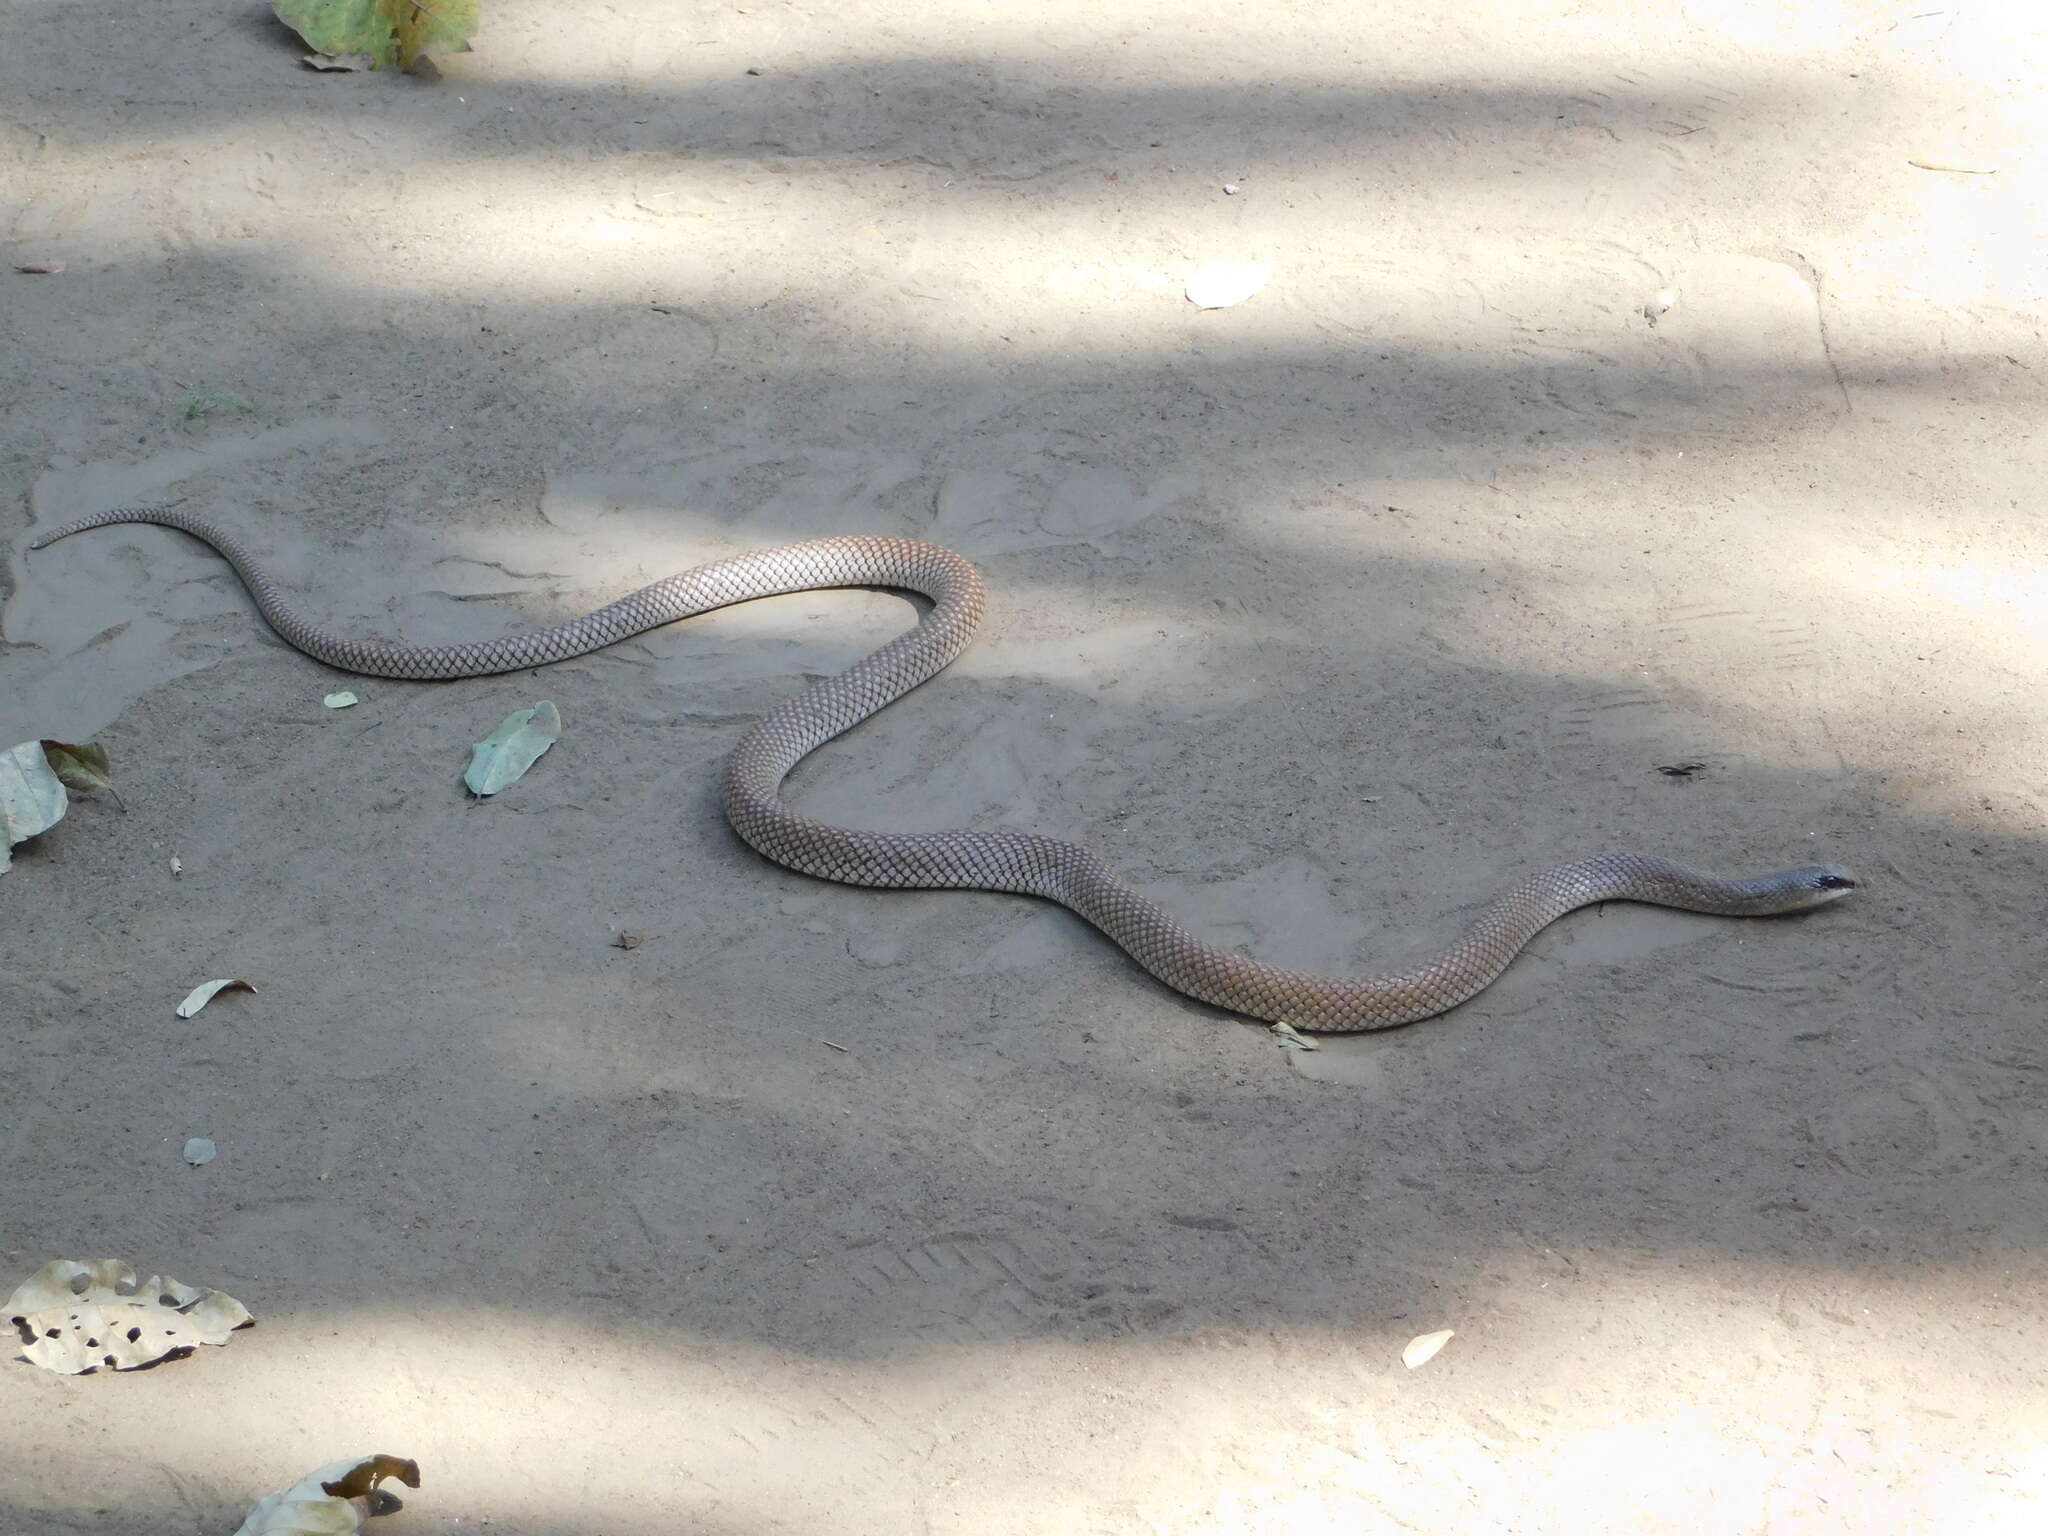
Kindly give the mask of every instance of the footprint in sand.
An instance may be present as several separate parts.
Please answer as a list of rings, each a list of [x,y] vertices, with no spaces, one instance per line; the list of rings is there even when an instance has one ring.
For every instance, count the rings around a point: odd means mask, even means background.
[[[869,1330],[960,1341],[1006,1338],[1036,1332],[1052,1319],[1056,1308],[1038,1294],[1029,1259],[1014,1240],[999,1234],[954,1233],[908,1247],[867,1246],[849,1253],[839,1276],[842,1295],[833,1298],[836,1315],[859,1314]]]

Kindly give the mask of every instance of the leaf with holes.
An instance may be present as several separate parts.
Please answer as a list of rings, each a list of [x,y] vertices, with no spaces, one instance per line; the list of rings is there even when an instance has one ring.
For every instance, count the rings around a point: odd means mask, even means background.
[[[254,1321],[249,1311],[231,1296],[154,1275],[139,1285],[134,1270],[122,1262],[111,1259],[87,1262],[58,1260],[46,1265],[18,1287],[0,1312],[16,1331],[26,1359],[59,1373],[76,1374],[101,1368],[132,1369],[202,1344],[223,1345],[232,1332]]]
[[[313,1471],[290,1488],[268,1497],[253,1508],[234,1536],[344,1536],[360,1530],[365,1518],[390,1512],[398,1501],[377,1486],[386,1478],[395,1478],[412,1489],[421,1486],[417,1462],[383,1453],[345,1459]]]
[[[273,0],[273,8],[279,18],[322,55],[368,55],[372,68],[412,70],[425,52],[465,51],[478,22],[479,0],[342,0]]]

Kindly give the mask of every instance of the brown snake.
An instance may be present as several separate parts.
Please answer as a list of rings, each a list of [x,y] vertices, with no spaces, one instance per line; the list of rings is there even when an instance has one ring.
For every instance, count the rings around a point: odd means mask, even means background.
[[[1530,876],[1493,900],[1463,936],[1438,954],[1402,970],[1347,979],[1276,969],[1203,942],[1080,846],[1019,832],[960,830],[890,834],[827,825],[792,811],[780,799],[781,782],[802,758],[939,673],[966,647],[983,612],[985,593],[978,571],[963,557],[933,544],[893,537],[829,537],[724,559],[669,577],[580,618],[523,635],[447,646],[405,646],[330,636],[297,614],[238,539],[176,508],[112,509],[78,519],[32,542],[34,550],[81,531],[117,523],[151,523],[179,529],[208,543],[234,567],[267,622],[288,644],[319,661],[352,673],[413,680],[464,678],[530,668],[588,653],[661,625],[755,597],[843,587],[886,587],[922,594],[935,605],[916,626],[846,670],[779,704],[745,733],[724,773],[723,806],[738,835],[764,857],[806,874],[864,887],[967,888],[1032,895],[1060,903],[1095,925],[1166,986],[1235,1013],[1315,1031],[1360,1032],[1413,1022],[1453,1008],[1490,984],[1536,932],[1574,908],[1609,900],[1628,900],[1727,916],[1777,915],[1816,907],[1845,895],[1857,882],[1840,867],[1816,864],[1740,881],[1707,875],[1666,860],[1618,853],[1580,859]]]

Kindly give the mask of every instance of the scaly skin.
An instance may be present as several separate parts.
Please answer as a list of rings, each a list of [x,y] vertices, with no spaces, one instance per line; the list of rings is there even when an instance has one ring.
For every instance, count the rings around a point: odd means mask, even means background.
[[[344,671],[411,681],[462,678],[535,667],[591,652],[660,625],[756,597],[838,587],[880,586],[920,593],[935,605],[915,627],[848,669],[775,708],[745,733],[724,774],[724,808],[737,833],[763,856],[802,873],[854,885],[895,888],[970,888],[1032,895],[1059,902],[1097,926],[1148,972],[1175,990],[1239,1014],[1313,1031],[1357,1033],[1418,1021],[1452,1008],[1490,985],[1536,932],[1575,908],[1608,900],[1630,900],[1727,916],[1763,916],[1805,910],[1845,895],[1856,882],[1837,866],[1811,865],[1742,881],[1712,876],[1660,859],[1616,853],[1579,860],[1530,876],[1495,899],[1461,938],[1429,959],[1398,971],[1348,979],[1280,970],[1206,944],[1125,883],[1084,847],[1022,833],[957,830],[903,834],[840,828],[805,817],[783,804],[780,785],[799,760],[942,671],[968,645],[986,603],[980,574],[964,557],[932,544],[894,537],[834,536],[725,559],[671,576],[580,618],[515,637],[445,646],[413,647],[335,637],[311,625],[284,601],[276,584],[239,541],[210,523],[176,509],[137,507],[95,513],[37,539],[32,550],[85,530],[120,523],[150,523],[178,529],[205,541],[232,564],[272,629],[297,650]]]

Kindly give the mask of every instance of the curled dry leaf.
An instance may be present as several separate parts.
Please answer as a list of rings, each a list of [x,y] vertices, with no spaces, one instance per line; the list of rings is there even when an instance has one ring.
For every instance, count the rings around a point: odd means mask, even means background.
[[[51,767],[40,741],[29,741],[0,753],[0,846],[0,872],[7,869],[11,861],[9,853],[11,846],[48,829],[64,816],[69,804],[64,785]]]
[[[472,745],[472,762],[465,775],[465,785],[479,798],[495,794],[519,779],[554,743],[560,734],[561,720],[555,704],[543,700],[531,708],[512,712],[488,738]]]
[[[191,1018],[208,1004],[215,996],[224,991],[245,991],[253,994],[258,990],[252,983],[238,979],[227,978],[208,981],[193,989],[177,1007],[176,1015],[181,1018]]]
[[[638,947],[644,942],[644,936],[628,932],[622,932],[612,941],[614,947],[629,951]]]
[[[68,263],[60,260],[15,263],[14,271],[24,275],[53,275],[65,271]]]
[[[132,1267],[112,1259],[88,1262],[58,1260],[46,1265],[13,1291],[1,1313],[17,1332],[26,1359],[53,1371],[72,1375],[102,1368],[132,1369],[203,1344],[222,1345],[233,1331],[254,1321],[243,1304],[222,1292],[192,1287],[155,1274],[139,1285]]]
[[[1401,1356],[1403,1365],[1412,1371],[1431,1360],[1454,1335],[1455,1330],[1446,1329],[1414,1337],[1403,1349]]]
[[[1268,1028],[1285,1048],[1304,1051],[1313,1051],[1320,1048],[1315,1040],[1303,1035],[1291,1024],[1283,1021],[1272,1024]]]
[[[310,1472],[296,1484],[257,1503],[234,1536],[344,1536],[360,1530],[366,1518],[387,1512],[397,1502],[377,1487],[384,1479],[395,1478],[409,1488],[420,1487],[420,1472],[416,1461],[380,1453],[341,1460]]]

